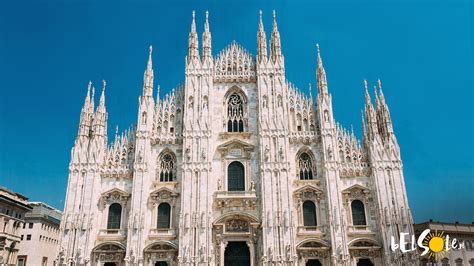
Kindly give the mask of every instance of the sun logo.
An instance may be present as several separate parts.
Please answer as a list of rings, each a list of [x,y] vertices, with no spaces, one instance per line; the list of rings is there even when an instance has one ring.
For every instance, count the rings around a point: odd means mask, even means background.
[[[425,238],[423,241],[423,245],[429,247],[428,256],[437,260],[446,256],[447,252],[447,249],[445,248],[446,236],[445,236],[443,231],[440,232],[436,231],[433,233],[429,233]]]

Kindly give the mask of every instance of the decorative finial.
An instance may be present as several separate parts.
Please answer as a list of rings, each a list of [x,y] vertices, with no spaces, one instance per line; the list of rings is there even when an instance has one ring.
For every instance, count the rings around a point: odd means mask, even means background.
[[[262,19],[262,10],[260,8],[259,13],[260,19]]]
[[[91,88],[92,83],[91,80],[89,80],[88,85],[88,90],[92,89]]]
[[[195,19],[195,12],[193,9],[192,14],[192,18],[194,22]]]
[[[364,80],[364,86],[367,91],[368,89],[367,81],[365,78]]]
[[[117,139],[118,133],[118,125],[116,125],[115,134]]]
[[[273,14],[273,18],[275,21],[276,17],[276,12],[274,9],[272,13]]]
[[[208,19],[209,11],[208,13],[207,9],[205,15],[206,13],[206,22]]]
[[[318,56],[320,54],[320,50],[319,43],[316,43],[316,45]]]
[[[153,48],[151,44],[149,47],[149,54],[151,57],[152,53]]]
[[[106,86],[106,82],[104,78],[103,82],[103,86],[102,91],[105,91]]]
[[[95,88],[96,87],[92,86],[92,94],[91,98],[94,99],[95,92]]]
[[[379,78],[377,81],[379,89],[381,90],[382,88],[381,82]]]

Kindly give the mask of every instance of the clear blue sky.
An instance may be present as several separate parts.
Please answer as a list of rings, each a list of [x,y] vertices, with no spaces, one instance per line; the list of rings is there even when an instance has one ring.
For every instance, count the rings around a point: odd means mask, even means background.
[[[115,125],[123,130],[136,120],[138,99],[150,43],[154,48],[155,84],[161,84],[162,93],[184,81],[184,62],[192,10],[196,9],[197,25],[201,39],[205,10],[209,10],[214,55],[234,39],[255,54],[259,8],[263,10],[267,37],[271,30],[271,10],[276,9],[286,63],[287,78],[305,91],[309,82],[315,84],[315,44],[319,41],[332,95],[336,119],[348,129],[352,123],[360,138],[360,111],[364,102],[363,78],[374,84],[377,78],[381,78],[401,149],[408,195],[416,223],[428,219],[469,222],[474,221],[474,179],[473,80],[474,74],[473,35],[473,1],[391,1],[377,0],[355,1],[289,1],[285,2],[229,1],[162,2],[158,1],[56,1],[3,1],[0,9],[0,184],[38,201],[44,201],[62,210],[67,181],[70,152],[77,130],[80,111],[89,79],[100,89],[102,79],[107,79],[106,103],[109,114],[109,136],[113,136]]]

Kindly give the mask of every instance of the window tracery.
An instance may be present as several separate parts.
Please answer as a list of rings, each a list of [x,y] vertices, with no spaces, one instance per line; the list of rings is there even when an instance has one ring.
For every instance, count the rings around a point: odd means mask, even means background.
[[[169,153],[165,153],[165,154],[161,156],[159,163],[159,170],[158,168],[159,174],[159,181],[162,182],[171,182],[174,180],[175,172],[175,164],[174,157]]]
[[[299,156],[297,165],[298,167],[299,180],[313,180],[313,163],[311,158],[308,154],[304,152]]]
[[[242,99],[241,96],[236,93],[234,93],[229,97],[227,109],[228,125],[228,132],[243,132],[244,130],[244,104]]]

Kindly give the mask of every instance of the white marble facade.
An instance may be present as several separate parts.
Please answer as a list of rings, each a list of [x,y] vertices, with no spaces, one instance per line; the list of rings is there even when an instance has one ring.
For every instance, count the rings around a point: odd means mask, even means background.
[[[63,265],[349,265],[408,265],[414,263],[414,257],[390,252],[390,237],[401,232],[413,233],[411,215],[406,195],[400,152],[380,83],[376,86],[375,105],[371,101],[366,84],[366,104],[362,119],[364,127],[362,143],[349,131],[338,125],[333,115],[332,102],[320,53],[317,47],[317,97],[305,95],[286,79],[284,59],[275,14],[268,49],[266,35],[260,14],[257,35],[257,56],[253,56],[235,42],[213,57],[211,46],[211,34],[207,14],[200,46],[193,13],[186,63],[184,83],[163,96],[154,98],[154,89],[159,96],[159,86],[154,86],[151,46],[138,108],[137,124],[123,133],[116,132],[114,141],[109,146],[107,132],[107,112],[105,106],[105,81],[98,106],[94,108],[94,89],[90,84],[81,113],[78,134],[71,152],[68,184],[58,262]]]

